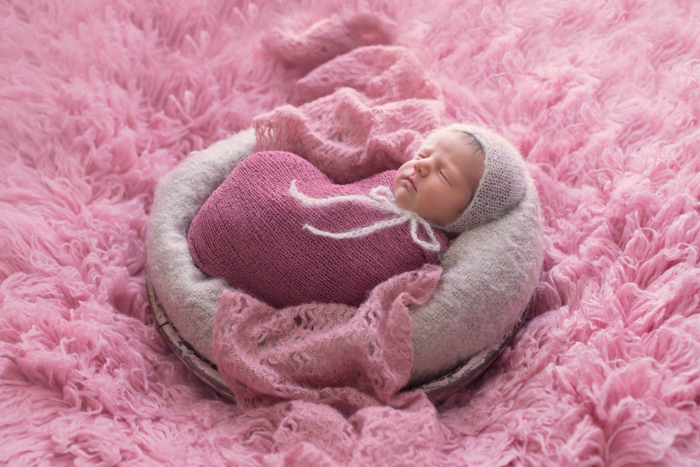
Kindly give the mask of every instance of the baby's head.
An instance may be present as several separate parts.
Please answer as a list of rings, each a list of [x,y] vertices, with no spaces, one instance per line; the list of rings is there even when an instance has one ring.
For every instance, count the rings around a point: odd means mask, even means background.
[[[458,233],[499,217],[519,203],[525,192],[525,167],[519,152],[502,137],[485,128],[464,124],[455,124],[437,130],[428,136],[414,158],[400,167],[394,179],[392,188],[396,202],[400,207],[413,211],[432,224],[448,232]]]

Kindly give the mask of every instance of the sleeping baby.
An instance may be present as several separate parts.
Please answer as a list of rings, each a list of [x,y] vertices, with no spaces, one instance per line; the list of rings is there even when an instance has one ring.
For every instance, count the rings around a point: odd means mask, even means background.
[[[519,152],[502,137],[485,128],[457,123],[430,134],[414,157],[396,170],[385,171],[355,183],[335,184],[309,162],[292,153],[273,151],[256,153],[241,162],[207,200],[193,220],[188,235],[190,251],[198,267],[208,275],[223,278],[232,285],[276,308],[314,302],[339,303],[358,306],[375,286],[398,274],[418,269],[426,263],[438,264],[441,252],[449,245],[450,237],[501,216],[520,202],[525,193],[525,167]]]

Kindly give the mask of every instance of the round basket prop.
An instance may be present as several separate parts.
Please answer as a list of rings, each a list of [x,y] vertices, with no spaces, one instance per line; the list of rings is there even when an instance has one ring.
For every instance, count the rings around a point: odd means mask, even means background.
[[[455,239],[442,257],[443,274],[432,298],[412,312],[412,337],[414,362],[410,380],[405,390],[423,390],[433,402],[442,399],[470,384],[485,371],[512,339],[527,315],[539,280],[543,257],[541,224],[537,192],[529,176],[525,200],[502,218],[465,232]],[[191,221],[209,196],[225,179],[235,165],[252,153],[255,140],[254,132],[249,129],[191,155],[159,182],[151,212],[147,242],[148,266],[147,280],[149,301],[157,323],[167,342],[188,368],[224,397],[235,398],[212,360],[213,323],[222,291],[230,286],[222,280],[209,277],[197,268],[189,252],[187,234]],[[490,290],[487,294],[474,294],[474,287]]]

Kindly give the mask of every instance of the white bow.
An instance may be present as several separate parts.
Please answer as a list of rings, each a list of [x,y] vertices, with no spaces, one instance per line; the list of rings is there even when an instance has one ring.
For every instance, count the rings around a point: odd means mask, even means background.
[[[381,229],[397,225],[409,221],[412,240],[426,250],[438,252],[441,246],[437,240],[429,223],[414,212],[401,208],[396,203],[392,192],[387,186],[378,186],[371,189],[368,196],[362,195],[345,195],[327,198],[310,198],[297,190],[296,180],[292,180],[289,191],[291,196],[308,206],[326,206],[340,202],[354,202],[358,201],[374,207],[380,210],[393,213],[395,216],[368,226],[346,232],[335,233],[323,231],[307,224],[303,226],[316,235],[339,239],[363,237]],[[432,241],[427,242],[418,238],[417,232],[419,223],[423,228]]]

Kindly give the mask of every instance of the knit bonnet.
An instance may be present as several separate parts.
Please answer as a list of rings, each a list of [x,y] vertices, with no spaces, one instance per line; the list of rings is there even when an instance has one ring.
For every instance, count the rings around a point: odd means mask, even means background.
[[[470,203],[457,220],[447,225],[435,226],[446,232],[457,233],[476,227],[489,221],[500,217],[519,203],[525,195],[526,183],[526,171],[524,162],[518,150],[504,138],[496,133],[486,128],[470,124],[458,123],[441,128],[433,132],[425,139],[423,146],[429,145],[441,134],[451,131],[460,131],[472,135],[482,146],[484,153],[484,171],[478,186]]]

